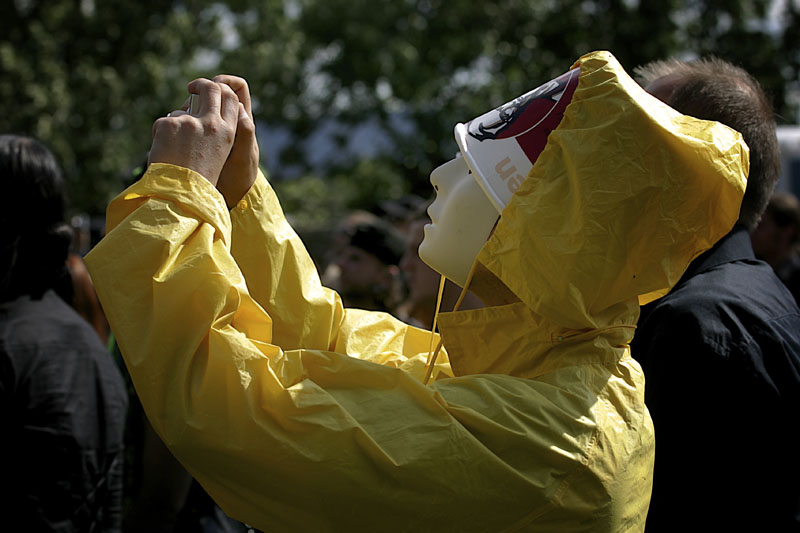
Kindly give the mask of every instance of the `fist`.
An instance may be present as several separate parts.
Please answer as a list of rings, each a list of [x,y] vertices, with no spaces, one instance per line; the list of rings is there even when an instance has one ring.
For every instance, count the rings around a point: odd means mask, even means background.
[[[216,186],[221,171],[231,151],[235,137],[241,109],[237,95],[228,85],[216,83],[206,79],[198,79],[191,82],[188,86],[190,93],[196,94],[200,101],[198,115],[192,115],[182,111],[176,111],[165,117],[157,119],[153,126],[153,142],[150,152],[150,163],[168,163],[194,170]]]

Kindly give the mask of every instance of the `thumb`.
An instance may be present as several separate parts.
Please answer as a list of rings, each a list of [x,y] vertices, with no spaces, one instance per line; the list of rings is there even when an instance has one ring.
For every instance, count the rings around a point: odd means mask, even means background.
[[[253,121],[251,117],[247,112],[243,103],[239,102],[239,107],[238,122],[237,129],[242,126],[244,130],[248,132],[254,131],[255,127]]]
[[[244,106],[240,101],[239,106],[239,110],[237,124],[236,136],[237,142],[243,141],[244,142],[253,142],[255,137],[255,126],[252,118],[246,111]]]

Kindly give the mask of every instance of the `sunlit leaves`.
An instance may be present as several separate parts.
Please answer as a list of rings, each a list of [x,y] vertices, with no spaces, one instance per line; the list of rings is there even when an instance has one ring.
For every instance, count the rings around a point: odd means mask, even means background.
[[[797,2],[775,3],[771,0],[666,0],[659,2],[628,0],[368,0],[186,0],[179,2],[151,0],[14,0],[0,18],[0,130],[36,135],[50,145],[63,163],[72,184],[73,203],[81,209],[100,214],[111,195],[120,190],[123,177],[146,156],[153,119],[182,105],[189,79],[224,72],[242,75],[250,82],[259,127],[279,130],[291,140],[274,150],[267,146],[273,181],[299,219],[306,215],[309,226],[343,208],[366,207],[387,195],[412,191],[426,196],[428,172],[456,151],[452,130],[455,123],[468,120],[564,72],[581,54],[597,49],[610,49],[627,68],[672,55],[695,56],[715,53],[752,71],[771,94],[783,117],[795,122],[800,104],[800,38]],[[311,158],[308,143],[330,122],[340,128],[329,140],[330,159],[327,163]],[[366,125],[381,142],[376,149],[351,152],[352,129]]]

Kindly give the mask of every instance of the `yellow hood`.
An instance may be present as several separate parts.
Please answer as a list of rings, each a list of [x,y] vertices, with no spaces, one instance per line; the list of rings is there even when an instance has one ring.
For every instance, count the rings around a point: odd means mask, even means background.
[[[550,134],[547,145],[525,180],[503,212],[496,230],[477,259],[503,281],[532,311],[565,328],[576,330],[604,327],[614,323],[621,304],[627,308],[662,296],[679,280],[689,263],[729,231],[736,222],[749,168],[749,150],[738,132],[718,123],[699,120],[678,113],[644,91],[608,52],[594,52],[579,59],[574,66],[580,67],[579,84],[558,128]]]

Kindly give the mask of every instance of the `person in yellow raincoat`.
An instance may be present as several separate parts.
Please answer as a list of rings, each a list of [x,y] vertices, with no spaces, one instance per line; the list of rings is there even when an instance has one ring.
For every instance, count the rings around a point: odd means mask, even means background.
[[[188,89],[202,100],[199,115],[177,112],[156,121],[150,166],[144,178],[112,201],[107,216],[108,235],[85,259],[148,416],[163,441],[229,515],[267,531],[642,531],[650,496],[654,451],[653,427],[643,400],[644,377],[629,351],[641,302],[665,293],[694,258],[713,245],[735,223],[748,169],[748,151],[739,134],[720,124],[684,117],[643,92],[608,52],[594,52],[576,61],[577,82],[570,103],[532,168],[517,183],[467,279],[488,306],[438,316],[443,344],[430,382],[424,383],[432,333],[406,325],[386,314],[343,308],[337,294],[321,286],[311,259],[286,220],[271,186],[259,172],[246,83],[230,76],[192,82]],[[444,220],[435,220],[425,236],[441,243],[428,256],[448,246]],[[455,208],[438,214],[435,201],[432,212],[451,221],[471,217]]]

